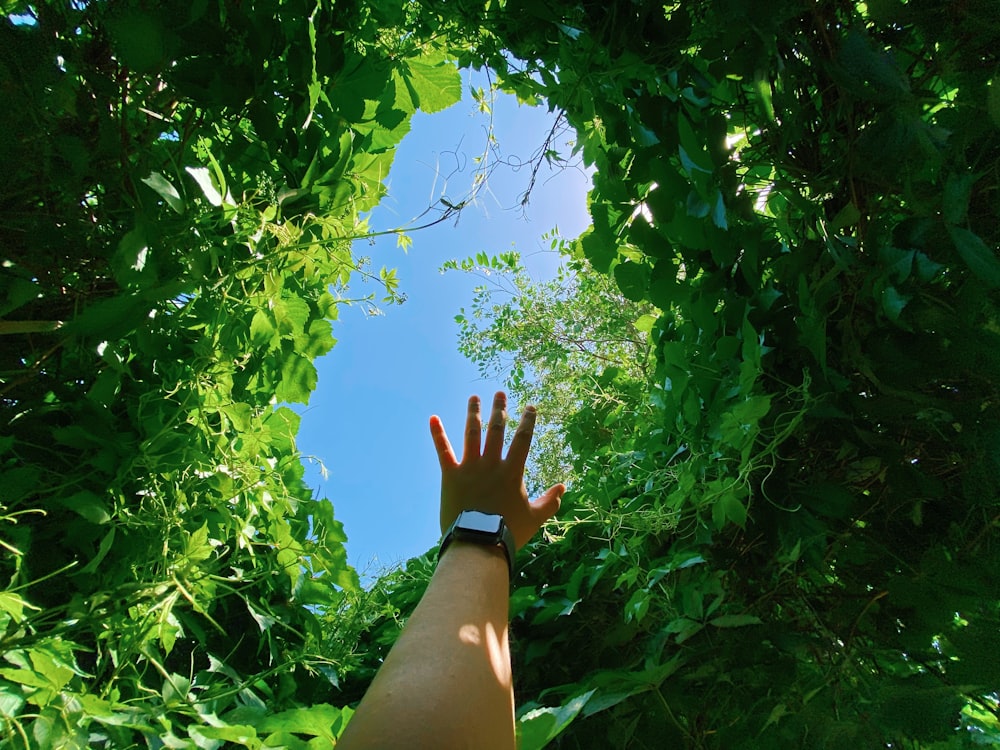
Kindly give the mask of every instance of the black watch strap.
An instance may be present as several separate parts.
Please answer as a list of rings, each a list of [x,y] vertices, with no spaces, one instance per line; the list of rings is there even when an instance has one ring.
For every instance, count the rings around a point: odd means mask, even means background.
[[[461,512],[442,538],[439,550],[438,559],[442,556],[452,541],[457,540],[481,544],[487,546],[500,546],[506,555],[511,578],[513,578],[515,546],[513,535],[506,525],[502,515],[488,513],[476,510],[466,510]]]

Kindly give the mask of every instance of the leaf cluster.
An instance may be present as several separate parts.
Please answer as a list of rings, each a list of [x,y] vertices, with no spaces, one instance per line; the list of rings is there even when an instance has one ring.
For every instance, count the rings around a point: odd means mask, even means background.
[[[604,404],[609,409],[639,398],[653,363],[648,336],[655,320],[655,309],[647,302],[634,302],[622,293],[609,275],[581,273],[585,265],[578,260],[559,267],[551,281],[535,282],[514,252],[491,257],[486,255],[445,263],[444,270],[460,270],[480,276],[484,282],[475,288],[471,308],[461,310],[455,319],[459,325],[458,350],[475,363],[483,377],[500,378],[515,403],[537,405],[541,419],[537,423],[527,479],[531,490],[538,493],[554,483],[572,481],[574,467],[564,427],[584,405]],[[568,249],[569,242],[553,233],[550,237],[550,252]]]
[[[13,746],[38,747],[310,747],[334,741],[351,711],[327,705],[331,691],[352,663],[353,645],[325,636],[323,620],[359,588],[331,504],[310,491],[294,441],[300,418],[292,406],[306,403],[317,381],[313,360],[333,348],[332,325],[354,279],[370,280],[382,287],[387,301],[400,301],[394,271],[375,271],[352,251],[352,240],[370,234],[362,215],[379,201],[396,145],[417,108],[433,113],[459,99],[458,73],[438,49],[405,32],[406,3],[369,8],[275,0],[261,4],[157,3],[17,3],[0,21],[0,86],[9,105],[0,112],[1,150],[11,165],[0,201],[0,543],[4,548],[0,602],[0,736]]]
[[[519,695],[530,702],[522,721],[545,722],[531,746],[553,741],[560,747],[956,747],[1000,741],[998,709],[998,430],[997,289],[1000,285],[996,82],[1000,36],[988,3],[973,3],[952,14],[933,3],[778,2],[761,9],[721,0],[670,3],[528,3],[515,0],[482,8],[461,6],[470,45],[497,71],[499,84],[525,101],[546,101],[576,127],[578,153],[595,171],[589,202],[592,225],[569,250],[580,280],[602,273],[629,299],[660,311],[649,334],[655,362],[639,393],[610,405],[591,394],[561,426],[576,463],[566,509],[524,566],[512,597]],[[499,352],[535,366],[551,340],[517,335],[538,290],[521,286],[510,303],[479,307],[463,317],[462,347],[478,362],[494,363]],[[617,379],[616,369],[582,361],[573,372],[535,371],[531,386],[544,394]],[[587,302],[559,312],[546,331],[601,309]],[[619,309],[609,294],[604,319],[614,321]]]
[[[1000,624],[998,317],[999,31],[986,0],[944,9],[928,0],[851,2],[782,0],[762,9],[726,0],[442,3],[139,3],[6,3],[0,29],[1,155],[15,165],[0,195],[0,571],[0,702],[5,742],[26,747],[312,747],[333,742],[351,713],[326,703],[336,683],[343,703],[358,699],[430,576],[429,556],[360,592],[329,502],[312,497],[295,447],[296,411],[317,384],[313,360],[333,347],[332,322],[354,279],[373,278],[397,301],[396,278],[352,253],[414,111],[436,112],[459,98],[458,63],[492,68],[502,89],[558,109],[577,133],[576,152],[594,172],[588,231],[562,248],[569,269],[549,285],[531,282],[513,255],[453,265],[468,272],[489,267],[492,279],[461,318],[460,348],[486,369],[502,368],[519,397],[551,406],[560,423],[539,473],[568,470],[572,486],[560,519],[523,555],[511,601],[523,747],[958,747],[999,742]]]

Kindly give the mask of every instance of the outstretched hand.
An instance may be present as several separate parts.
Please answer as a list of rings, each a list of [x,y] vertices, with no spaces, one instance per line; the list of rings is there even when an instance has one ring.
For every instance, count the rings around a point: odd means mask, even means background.
[[[560,484],[550,487],[534,503],[529,500],[523,478],[525,466],[533,434],[536,415],[534,407],[527,406],[511,441],[506,459],[502,455],[507,417],[505,393],[497,392],[487,426],[485,445],[482,445],[482,423],[480,399],[475,395],[469,399],[462,460],[458,461],[439,416],[432,416],[430,420],[431,433],[442,471],[440,518],[442,533],[447,530],[461,511],[473,509],[502,515],[519,549],[531,539],[545,521],[558,511],[565,486]]]

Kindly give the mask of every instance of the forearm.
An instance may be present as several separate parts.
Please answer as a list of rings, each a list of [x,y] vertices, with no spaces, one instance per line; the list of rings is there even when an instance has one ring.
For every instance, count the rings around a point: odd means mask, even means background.
[[[425,594],[373,682],[338,746],[345,749],[433,748],[441,750],[464,748],[511,750],[515,747],[513,694],[508,636],[509,574],[503,550],[455,541],[443,556]]]
[[[506,417],[506,394],[496,393],[483,445],[479,397],[469,399],[461,463],[457,458],[438,416],[432,416],[429,425],[442,473],[440,517],[442,532],[453,540],[444,553],[424,595],[370,687],[337,746],[342,750],[394,750],[401,748],[444,750],[515,750],[514,707],[508,634],[509,576],[507,555],[494,541],[517,548],[523,546],[558,509],[565,486],[553,485],[532,504],[522,480],[535,422],[535,408],[526,407],[503,458]]]

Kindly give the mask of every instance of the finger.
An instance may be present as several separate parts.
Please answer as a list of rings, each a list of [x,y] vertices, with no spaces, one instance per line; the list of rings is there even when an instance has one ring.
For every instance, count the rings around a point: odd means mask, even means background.
[[[480,400],[478,396],[470,396],[468,403],[468,410],[464,441],[463,454],[462,460],[465,461],[471,458],[478,458],[480,454],[480,447],[482,428]]]
[[[506,407],[506,394],[502,392],[497,392],[494,397],[492,409],[489,419],[483,455],[498,459],[501,457],[507,416]]]
[[[507,459],[515,469],[523,470],[526,463],[533,435],[536,418],[536,412],[534,407],[529,405],[524,412],[512,439],[508,450]]]
[[[430,429],[432,438],[434,445],[442,471],[454,468],[459,464],[457,460],[440,418],[435,415],[430,418]]]
[[[561,505],[561,499],[566,490],[565,484],[557,484],[547,490],[537,499],[531,504],[531,508],[539,526],[549,519],[556,515]]]

